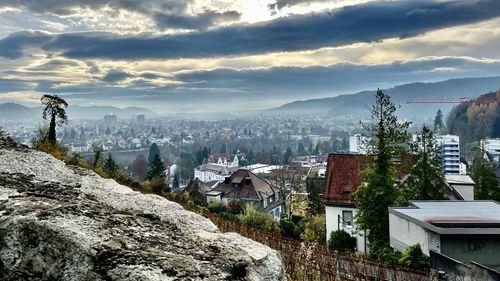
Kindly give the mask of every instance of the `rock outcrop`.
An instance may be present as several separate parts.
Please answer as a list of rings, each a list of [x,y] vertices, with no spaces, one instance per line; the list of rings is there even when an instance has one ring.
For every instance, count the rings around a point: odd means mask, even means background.
[[[108,179],[104,179],[92,172],[76,167],[68,166],[49,155],[0,139],[0,280],[62,280],[66,281],[81,280],[284,280],[282,263],[278,254],[268,247],[233,233],[221,233],[211,221],[159,196],[142,194]]]

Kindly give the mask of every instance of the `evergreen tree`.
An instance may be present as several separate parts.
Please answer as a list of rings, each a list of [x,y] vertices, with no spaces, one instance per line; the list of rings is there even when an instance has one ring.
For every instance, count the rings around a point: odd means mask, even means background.
[[[47,139],[51,145],[56,145],[56,125],[61,125],[67,123],[67,117],[66,112],[64,108],[68,106],[65,100],[61,98],[56,95],[43,95],[41,99],[42,103],[45,107],[43,111],[43,118],[47,120],[47,116],[50,116],[50,122],[48,135]],[[56,118],[58,120],[56,123]]]
[[[155,154],[153,160],[149,165],[149,170],[146,179],[150,180],[151,179],[162,179],[164,178],[164,174],[165,168],[163,162],[160,157],[159,154]]]
[[[436,114],[434,121],[434,133],[438,133],[442,130],[443,126],[443,115],[441,110],[439,109]]]
[[[309,142],[308,149],[308,153],[309,155],[313,155],[314,153],[313,146],[312,142]]]
[[[299,156],[303,156],[307,154],[303,143],[301,142],[299,142],[298,147],[298,154]]]
[[[97,147],[95,147],[93,151],[94,152],[94,156],[92,164],[92,168],[95,169],[101,164],[102,150],[101,148]]]
[[[315,147],[314,151],[314,155],[319,155],[320,153],[320,142],[318,141]]]
[[[157,144],[156,143],[152,143],[154,144],[151,144],[148,156],[148,162],[150,166],[153,160],[154,160],[155,156],[156,155],[160,156],[161,159],[161,153],[159,148]]]
[[[172,185],[174,189],[179,188],[180,184],[178,174],[176,173],[175,172],[174,177],[172,183]]]
[[[404,198],[407,200],[442,200],[447,199],[448,189],[443,171],[442,170],[442,160],[440,150],[437,146],[432,132],[425,124],[417,138],[417,141],[411,145],[411,150],[414,156],[415,163],[410,170],[410,174],[402,187],[404,191]]]
[[[282,162],[286,165],[288,165],[290,160],[293,155],[292,151],[290,147],[287,147],[287,148],[284,155],[284,162]]]
[[[119,167],[113,159],[110,152],[109,154],[108,152],[108,157],[105,162],[103,168],[104,171],[109,177],[114,178],[119,168]]]
[[[394,184],[396,175],[393,158],[401,155],[403,151],[402,144],[406,142],[408,138],[407,129],[410,123],[409,122],[399,123],[395,114],[396,106],[390,101],[390,97],[382,92],[381,90],[377,90],[375,103],[370,108],[372,119],[372,123],[362,125],[372,138],[370,146],[374,155],[374,161],[364,170],[364,182],[358,189],[356,193],[359,208],[356,217],[357,226],[362,230],[366,230],[370,248],[370,254],[377,256],[381,256],[389,246],[389,226],[388,207],[392,206],[398,197],[398,191]]]
[[[495,172],[495,168],[490,164],[488,160],[484,158],[484,154],[478,154],[473,160],[471,168],[471,177],[475,183],[475,200],[494,200],[500,202],[500,190],[496,176]]]
[[[320,177],[308,177],[306,180],[306,189],[308,193],[308,199],[307,214],[310,216],[319,215],[324,213],[324,205],[322,201],[322,195],[321,197],[322,190],[322,186]]]
[[[250,150],[246,158],[248,159],[246,160],[250,163],[248,164],[253,164],[255,159],[255,155],[252,149],[250,149]]]

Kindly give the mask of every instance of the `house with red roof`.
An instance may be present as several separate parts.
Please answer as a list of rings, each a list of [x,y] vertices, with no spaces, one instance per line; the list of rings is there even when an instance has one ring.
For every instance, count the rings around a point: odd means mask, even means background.
[[[359,252],[367,252],[367,242],[364,233],[357,229],[354,219],[357,212],[357,203],[355,199],[355,193],[360,185],[363,183],[363,170],[373,161],[373,156],[358,154],[329,154],[327,162],[327,169],[323,186],[323,201],[325,205],[326,219],[327,238],[328,240],[331,232],[342,229],[348,232],[357,239],[357,245],[356,250]],[[450,200],[474,200],[473,196],[474,182],[467,176],[462,176],[459,178],[455,177],[446,177],[446,182],[450,190],[449,194]],[[401,173],[395,185],[405,184],[405,180],[409,175]],[[412,163],[412,157],[406,157],[401,161],[395,161],[395,163],[403,163],[408,164]]]

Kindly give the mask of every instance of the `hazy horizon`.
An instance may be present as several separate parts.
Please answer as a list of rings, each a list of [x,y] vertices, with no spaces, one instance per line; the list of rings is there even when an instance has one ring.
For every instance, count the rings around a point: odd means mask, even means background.
[[[466,1],[433,0],[419,1],[328,0],[196,1],[155,0],[146,2],[77,0],[62,2],[30,0],[21,2],[7,0],[0,4],[0,51],[0,103],[15,102],[30,106],[38,105],[40,96],[46,93],[60,95],[73,105],[110,105],[123,108],[133,106],[148,108],[160,114],[191,112],[228,112],[261,110],[276,107],[292,101],[336,96],[415,82],[434,82],[458,78],[500,76],[500,54],[497,43],[500,39],[500,2],[492,0]]]

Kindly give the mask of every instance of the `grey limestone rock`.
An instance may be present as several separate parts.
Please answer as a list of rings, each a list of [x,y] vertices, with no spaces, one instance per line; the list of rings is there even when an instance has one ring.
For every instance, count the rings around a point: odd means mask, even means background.
[[[184,210],[180,205],[155,195],[142,194],[108,179],[104,179],[92,172],[80,168],[68,166],[49,155],[0,139],[0,280],[62,280],[67,281],[86,280],[281,280],[285,280],[282,263],[279,254],[268,247],[233,233],[221,233],[211,221],[197,214]]]

